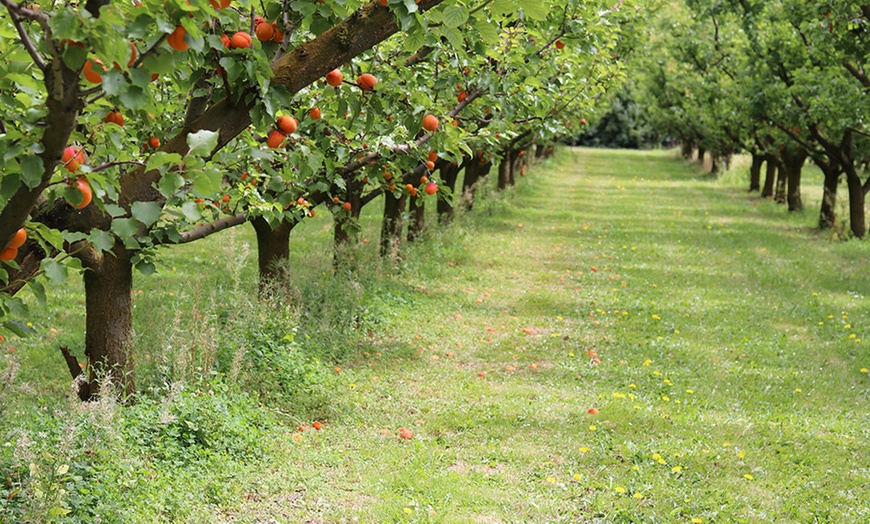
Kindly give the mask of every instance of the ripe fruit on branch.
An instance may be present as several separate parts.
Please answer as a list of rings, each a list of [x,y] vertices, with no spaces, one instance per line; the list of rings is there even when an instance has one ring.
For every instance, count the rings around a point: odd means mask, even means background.
[[[581,118],[580,123],[582,125],[586,125],[587,123],[586,119],[585,118]]]
[[[458,101],[461,102],[462,102],[467,99],[467,93],[463,91],[464,92],[460,92],[457,96]]]
[[[352,206],[350,202],[346,202],[342,205],[342,209],[347,212],[350,212],[352,208]]]
[[[210,4],[216,9],[220,10],[221,9],[227,8],[231,4],[231,0],[209,0]]]
[[[135,62],[138,57],[138,51],[134,43],[130,41],[131,52],[131,56],[129,60],[128,59],[127,67],[131,67]]]
[[[113,123],[119,126],[124,126],[124,119],[122,114],[119,111],[115,110],[114,111],[110,111],[107,115],[104,120],[107,123]]]
[[[561,40],[557,40],[555,43],[555,47],[560,50],[564,48],[565,46],[565,45]]]
[[[431,114],[427,114],[422,121],[422,126],[424,130],[431,132],[435,131],[437,128],[439,123],[437,117]]]
[[[433,195],[437,192],[438,188],[436,184],[434,182],[430,182],[425,186],[424,191],[427,195]]]
[[[273,36],[272,41],[276,43],[281,43],[284,37],[284,33],[280,29],[280,28],[276,22],[272,24],[273,32]]]
[[[365,91],[371,91],[378,82],[377,78],[370,74],[366,73],[359,76],[357,82],[361,88]]]
[[[184,51],[190,48],[186,42],[185,43],[185,38],[187,33],[186,29],[182,25],[178,25],[174,31],[167,37],[167,42],[171,48],[177,51]]]
[[[252,40],[251,35],[246,32],[236,32],[230,39],[230,48],[250,48],[252,45]]]
[[[21,247],[25,242],[27,238],[27,233],[24,228],[20,228],[13,236],[9,243],[6,247],[8,248],[17,249]]]
[[[61,159],[62,164],[68,171],[73,172],[77,171],[81,164],[85,163],[85,158],[83,149],[70,146],[65,149]]]
[[[7,247],[7,248],[0,252],[0,261],[4,262],[8,262],[17,258],[18,252],[18,248]]]
[[[310,117],[315,120],[317,120],[321,118],[321,111],[319,108],[315,107],[316,108],[312,108],[309,112]]]
[[[273,130],[269,135],[267,139],[267,143],[268,147],[275,149],[280,147],[285,137],[284,133],[278,130]]]
[[[82,199],[80,203],[73,206],[76,209],[83,209],[91,203],[93,196],[93,192],[85,178],[81,177],[69,186],[79,190],[82,194]]]
[[[343,74],[337,69],[335,69],[330,72],[326,74],[326,80],[329,86],[338,87],[343,81]]]
[[[421,177],[420,182],[421,184],[425,184],[429,182],[429,178],[425,175]]]
[[[156,149],[160,147],[161,143],[160,139],[157,137],[151,137],[148,142],[148,144],[151,148]]]
[[[428,153],[428,160],[432,162],[433,162],[437,161],[438,157],[438,152],[433,150]]]
[[[231,46],[231,42],[230,37],[226,34],[222,34],[220,38],[225,48],[230,48]]]
[[[297,130],[298,126],[298,122],[295,118],[285,115],[277,118],[276,123],[277,127],[286,134],[292,134]]]
[[[106,69],[102,61],[98,59],[90,59],[85,62],[82,72],[85,79],[89,82],[95,84],[101,84],[102,80],[102,73],[106,73]]]
[[[431,161],[427,161],[426,164],[427,169],[431,171],[432,170],[435,168],[435,163]]]
[[[255,27],[255,33],[257,37],[260,41],[269,41],[273,39],[274,33],[274,29],[272,25],[266,22],[262,22]]]

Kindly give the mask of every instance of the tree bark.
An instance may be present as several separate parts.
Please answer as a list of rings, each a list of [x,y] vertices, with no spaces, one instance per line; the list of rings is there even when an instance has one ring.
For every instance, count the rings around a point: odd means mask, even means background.
[[[765,179],[761,194],[762,198],[770,198],[774,196],[774,187],[777,176],[780,161],[775,155],[769,154],[764,156],[766,163]]]
[[[425,227],[425,201],[419,196],[409,196],[408,212],[409,210],[409,219],[407,238],[408,242],[412,242],[416,240],[418,236],[422,233]]]
[[[825,164],[816,162],[824,172],[823,191],[823,197],[821,202],[819,220],[819,228],[822,230],[833,228],[836,223],[836,218],[835,213],[838,185],[841,171],[838,166],[829,163]]]
[[[764,162],[764,156],[758,153],[752,152],[752,161],[750,169],[750,184],[749,191],[760,191],[760,178],[761,168]]]
[[[386,192],[380,242],[380,256],[384,257],[397,258],[401,244],[401,239],[404,223],[403,215],[406,207],[407,193],[403,192],[400,197],[396,197],[392,192]]]
[[[807,157],[806,151],[800,150],[795,153],[785,150],[782,155],[783,159],[783,167],[785,168],[786,190],[786,198],[789,211],[797,211],[803,209],[800,185],[803,165]]]
[[[255,230],[257,239],[259,276],[259,285],[261,293],[267,290],[272,281],[280,279],[284,275],[287,268],[284,265],[289,258],[289,236],[295,226],[298,222],[285,220],[281,222],[273,229],[266,219],[258,217],[251,222]]]
[[[449,224],[454,219],[454,212],[453,201],[458,173],[460,168],[458,164],[444,160],[440,160],[437,164],[439,170],[441,182],[449,192],[450,197],[437,199],[437,210],[439,223],[443,225]]]
[[[535,159],[542,159],[544,156],[546,150],[546,146],[542,144],[536,144],[535,151]]]
[[[861,179],[854,164],[851,162],[844,166],[847,180],[847,185],[849,192],[850,226],[853,235],[857,238],[862,238],[866,235],[865,200],[866,196]]]
[[[465,163],[465,174],[463,182],[462,202],[465,210],[469,211],[473,209],[474,201],[477,187],[481,180],[485,178],[489,173],[492,163],[484,160],[481,156],[475,155]]]
[[[774,201],[781,204],[786,202],[786,188],[787,172],[784,161],[777,166],[776,180],[774,196]]]
[[[358,230],[358,222],[362,207],[362,194],[363,184],[352,179],[352,175],[346,178],[346,187],[345,202],[351,203],[351,210],[346,212],[343,208],[334,215],[333,232],[334,236],[333,253],[333,264],[335,268],[352,263],[352,253],[354,248],[353,241]]]
[[[704,161],[706,153],[706,149],[702,147],[698,147],[698,155],[696,160],[699,165],[704,166]]]
[[[98,254],[88,251],[89,256],[81,256],[84,267],[84,282],[86,298],[86,319],[85,350],[88,360],[88,377],[86,393],[82,398],[94,398],[98,396],[105,379],[118,391],[128,396],[135,392],[133,359],[130,354],[132,339],[132,273],[131,253],[118,239],[110,253]]]
[[[510,183],[510,173],[513,160],[512,157],[512,151],[508,148],[503,149],[503,157],[499,163],[497,187],[500,191],[506,189]]]

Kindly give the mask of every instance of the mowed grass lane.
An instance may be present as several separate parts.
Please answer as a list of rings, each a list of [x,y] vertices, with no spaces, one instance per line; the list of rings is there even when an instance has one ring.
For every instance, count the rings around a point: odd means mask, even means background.
[[[535,167],[510,194],[483,203],[450,230],[415,248],[392,278],[395,291],[375,297],[383,318],[369,353],[343,368],[325,430],[283,439],[274,468],[264,472],[255,496],[232,519],[252,522],[270,517],[295,521],[428,522],[856,522],[870,520],[867,496],[870,480],[868,345],[868,244],[859,242],[834,243],[812,230],[815,210],[786,216],[782,208],[699,175],[695,168],[666,152],[563,150],[555,161]],[[399,439],[398,427],[411,429],[414,439]]]

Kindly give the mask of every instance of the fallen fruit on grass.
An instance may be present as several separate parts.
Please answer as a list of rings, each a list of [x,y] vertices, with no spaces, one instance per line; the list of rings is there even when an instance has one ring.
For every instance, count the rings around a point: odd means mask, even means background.
[[[409,440],[413,438],[413,433],[409,430],[406,428],[402,427],[397,430],[401,439]]]
[[[597,415],[599,414],[599,410],[598,409],[593,407],[588,409],[588,413],[592,415]]]
[[[431,132],[436,130],[438,126],[438,118],[431,114],[428,114],[423,118],[422,123],[422,127],[427,131]]]
[[[323,428],[323,424],[321,422],[317,421],[316,421],[312,423],[312,427],[316,430],[319,431]]]
[[[482,378],[486,376],[486,372],[485,372],[482,371],[477,373],[477,376]]]

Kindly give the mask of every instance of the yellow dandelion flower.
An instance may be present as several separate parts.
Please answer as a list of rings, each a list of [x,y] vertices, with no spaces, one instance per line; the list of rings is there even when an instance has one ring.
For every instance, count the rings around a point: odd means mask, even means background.
[[[631,469],[634,471],[639,471],[640,469],[641,468],[637,465],[633,465]]]
[[[730,445],[730,443],[729,442],[725,442],[724,444],[723,442],[723,447],[729,447]]]
[[[614,392],[613,395],[614,398],[621,399],[626,398],[626,395],[622,393],[616,392]]]
[[[842,327],[845,329],[851,329],[851,324],[846,324]]]
[[[662,456],[658,453],[652,453],[654,454],[650,457],[654,460],[661,460],[662,458]]]
[[[796,388],[795,391],[797,393],[801,393],[802,391],[802,389],[800,388]]]
[[[620,486],[617,486],[613,489],[618,493],[622,494],[626,493],[626,489],[624,487]]]
[[[691,519],[692,524],[702,524],[703,522],[701,518],[698,518],[696,517]]]
[[[413,509],[406,507],[404,508],[403,509],[404,513],[409,514],[411,514]]]
[[[853,339],[857,338],[856,337],[856,334],[852,333],[853,334],[850,334],[848,338]]]
[[[573,357],[576,355],[572,352],[568,354],[569,357]]]
[[[748,480],[753,480],[754,477],[750,474],[747,473],[742,476]]]
[[[743,452],[738,452],[737,454],[738,458],[742,459],[745,458],[745,453]]]
[[[590,448],[586,447],[580,447],[579,450],[582,453],[588,453],[590,450]]]
[[[684,391],[688,394],[692,394],[695,392],[691,389],[688,389]]]
[[[678,473],[682,472],[682,466],[675,466],[672,468],[672,472],[674,473]]]
[[[663,396],[661,397],[663,401],[668,402],[670,401],[670,398],[667,396]]]
[[[870,372],[870,370],[867,369],[869,368],[861,368],[860,372],[862,373],[866,373]]]
[[[675,329],[674,332],[676,334],[680,334],[680,330],[679,329]]]
[[[644,498],[644,495],[641,493],[635,493],[632,497],[639,500]]]
[[[581,474],[577,473],[576,472],[573,476],[573,479],[576,480],[580,480],[582,478]]]
[[[652,362],[650,359],[648,359],[644,361],[642,365],[645,366],[650,366]]]
[[[653,373],[653,375],[657,375],[657,376],[661,374],[660,371],[656,370],[654,370]]]
[[[656,320],[660,320],[662,318],[659,315],[655,314],[653,314],[652,317],[652,319]]]
[[[820,325],[824,325],[824,322],[823,321],[819,321],[818,324],[818,325],[822,326]]]
[[[633,384],[629,384],[629,387],[632,388],[636,389],[637,387],[636,385],[632,383]]]
[[[594,425],[590,425],[589,428],[590,431],[594,431],[598,428]]]
[[[547,480],[548,483],[555,483],[556,481],[557,480],[553,477],[548,477]]]

